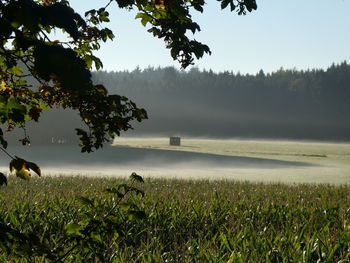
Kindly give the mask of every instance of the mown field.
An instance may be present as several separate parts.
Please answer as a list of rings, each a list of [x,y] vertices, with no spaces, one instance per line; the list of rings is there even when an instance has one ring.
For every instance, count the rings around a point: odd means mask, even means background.
[[[157,149],[198,153],[203,153],[242,158],[255,158],[274,161],[301,162],[306,164],[306,166],[292,167],[268,168],[253,164],[249,167],[240,167],[222,168],[218,167],[201,169],[200,166],[188,171],[185,169],[166,170],[162,169],[149,171],[142,171],[146,176],[153,177],[162,177],[160,176],[169,177],[200,179],[206,178],[213,179],[223,179],[246,180],[255,182],[310,183],[348,184],[350,181],[350,143],[312,142],[303,141],[261,140],[215,139],[182,138],[181,146],[169,146],[169,138],[132,138],[123,137],[115,140],[114,144],[116,147],[121,146],[126,146],[134,148],[153,149]]]
[[[350,186],[343,186],[304,184],[268,184],[221,180],[180,180],[148,179],[142,184],[138,182],[131,183],[121,179],[105,178],[65,177],[34,178],[30,181],[23,181],[16,178],[9,178],[9,185],[0,187],[0,262],[350,262]],[[123,198],[122,192],[132,188],[112,186],[125,183],[142,190],[145,196],[132,191]]]

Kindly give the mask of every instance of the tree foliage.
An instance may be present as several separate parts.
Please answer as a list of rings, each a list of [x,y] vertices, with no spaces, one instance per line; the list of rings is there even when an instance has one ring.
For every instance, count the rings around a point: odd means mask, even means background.
[[[211,54],[208,46],[190,38],[188,34],[195,33],[200,30],[200,26],[192,20],[190,12],[196,10],[203,13],[204,0],[183,0],[179,1],[165,0],[111,0],[107,2],[100,8],[89,10],[82,16],[71,7],[68,0],[0,0],[0,126],[10,132],[15,127],[24,127],[28,121],[39,121],[42,111],[55,107],[69,108],[78,111],[82,121],[88,128],[76,130],[81,142],[82,152],[90,152],[103,146],[103,143],[124,131],[132,129],[131,120],[141,121],[148,118],[145,110],[137,107],[135,103],[123,96],[109,94],[103,85],[93,84],[91,77],[91,70],[103,68],[101,60],[95,56],[94,52],[100,48],[100,43],[115,39],[112,30],[103,25],[109,22],[109,9],[115,5],[123,9],[134,9],[138,11],[135,19],[140,19],[142,25],[149,27],[148,32],[165,41],[173,59],[178,61],[183,69],[192,64],[195,58],[200,58],[206,53]],[[238,14],[243,14],[256,8],[255,0],[219,0],[222,8],[230,7],[231,11],[237,10]],[[0,144],[4,150],[8,146],[2,129],[0,129]],[[63,32],[61,39],[57,39],[52,33],[58,30]],[[29,84],[28,77],[34,78],[39,83],[35,86]],[[25,145],[31,143],[26,133],[21,142]]]
[[[82,121],[87,125],[87,130],[77,129],[83,152],[90,152],[103,146],[103,143],[124,131],[132,128],[131,120],[141,121],[147,118],[146,110],[137,107],[135,103],[123,96],[109,94],[103,85],[94,84],[91,79],[91,70],[95,67],[98,71],[102,66],[102,62],[93,53],[100,48],[100,43],[114,38],[113,32],[108,28],[103,27],[103,23],[109,23],[108,7],[116,3],[121,8],[139,10],[135,18],[140,18],[143,25],[150,25],[149,32],[166,42],[166,47],[170,49],[173,59],[178,60],[183,68],[193,64],[194,57],[199,58],[210,51],[208,46],[188,37],[188,32],[196,33],[201,27],[191,19],[190,9],[203,12],[204,0],[111,0],[103,7],[86,11],[84,18],[72,9],[67,0],[0,0],[0,125],[9,131],[16,127],[24,128],[27,121],[39,121],[42,110],[55,107],[70,108],[78,111]],[[136,182],[143,182],[143,178],[136,174],[131,174],[131,184],[117,185],[107,191],[116,195],[117,201],[113,200],[113,204],[108,213],[97,215],[99,205],[94,206],[97,201],[82,196],[79,200],[83,205],[92,206],[97,213],[87,214],[81,221],[68,223],[65,228],[64,239],[57,243],[58,247],[52,249],[43,243],[35,233],[24,233],[0,221],[0,247],[3,254],[27,259],[33,256],[43,256],[55,262],[61,262],[76,251],[82,251],[99,255],[94,261],[102,258],[103,254],[99,254],[110,250],[101,239],[99,231],[107,233],[116,239],[123,234],[121,225],[126,222],[126,217],[131,221],[144,219],[146,215],[138,206],[127,201],[122,203],[127,195],[133,194],[144,196],[143,192],[131,185]],[[37,165],[16,156],[12,156],[6,152],[7,142],[0,127],[0,148],[11,158],[10,169],[23,179],[30,179],[30,169],[40,176],[41,172]],[[256,8],[255,0],[220,0],[222,9],[230,5],[232,11],[237,8],[239,15]],[[51,31],[62,30],[65,36],[61,39],[54,39]],[[34,77],[38,83],[37,87],[30,85],[25,77]],[[0,185],[7,184],[7,177],[0,172]],[[25,132],[25,137],[21,140],[24,145],[31,143]],[[64,247],[66,240],[72,241],[74,245],[68,248]]]
[[[103,85],[94,85],[91,80],[91,71],[94,66],[97,70],[102,67],[102,63],[93,53],[100,48],[100,43],[114,38],[113,32],[102,24],[110,22],[108,8],[116,3],[120,8],[138,10],[136,17],[144,25],[151,26],[148,30],[156,37],[163,39],[173,58],[179,62],[184,69],[193,63],[194,57],[199,58],[210,51],[208,46],[188,37],[189,32],[195,33],[200,30],[200,26],[192,20],[190,12],[192,8],[203,13],[204,0],[171,1],[161,0],[119,0],[107,2],[105,6],[87,11],[83,17],[74,11],[66,0],[0,0],[0,29],[1,33],[0,46],[0,121],[10,130],[15,126],[24,127],[26,122],[31,120],[38,121],[42,111],[56,106],[78,110],[82,120],[87,126],[87,130],[78,129],[76,133],[80,136],[82,151],[89,152],[102,146],[103,142],[125,130],[132,128],[130,122],[135,119],[139,121],[147,118],[146,111],[137,107],[133,102],[122,96],[109,95]],[[219,0],[222,8],[230,7],[231,11],[237,10],[240,15],[257,8],[254,0]],[[50,33],[55,30],[61,30],[66,34],[62,39],[54,39]],[[40,84],[36,87],[30,86],[25,79],[29,76],[34,77]],[[0,143],[5,149],[7,145],[1,130],[0,137]],[[23,144],[28,144],[30,139],[22,140]]]

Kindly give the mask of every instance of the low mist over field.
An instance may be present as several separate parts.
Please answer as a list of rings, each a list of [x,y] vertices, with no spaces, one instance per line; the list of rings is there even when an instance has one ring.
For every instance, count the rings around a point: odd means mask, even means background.
[[[241,263],[320,262],[350,262],[350,49],[349,19],[350,1],[210,0],[102,0],[0,0],[0,175],[0,262],[116,262],[139,263],[164,262],[192,263],[213,262]]]
[[[170,175],[186,178],[204,178],[216,179],[220,178],[272,182],[296,182],[341,184],[350,182],[350,144],[342,143],[323,143],[298,141],[262,140],[222,140],[200,139],[183,139],[180,146],[169,146],[168,138],[118,138],[113,145],[126,146],[147,149],[160,149],[174,151],[183,151],[197,153],[209,153],[224,157],[242,158],[239,160],[231,161],[225,166],[218,164],[209,167],[203,166],[190,167],[194,170],[188,173],[184,173],[181,169],[167,171],[166,175]]]
[[[27,131],[34,146],[27,148],[20,147],[10,149],[14,154],[38,162],[46,174],[74,174],[120,176],[127,176],[133,171],[147,177],[184,178],[234,179],[270,182],[301,182],[341,184],[350,182],[350,154],[349,145],[343,142],[350,142],[350,66],[345,62],[338,65],[332,65],[326,70],[319,69],[303,71],[281,69],[277,72],[267,73],[261,71],[254,75],[244,75],[227,71],[223,72],[203,71],[194,68],[189,71],[179,71],[172,67],[139,69],[131,71],[109,72],[99,71],[94,73],[94,81],[105,85],[112,94],[125,95],[147,110],[149,118],[141,123],[133,123],[135,130],[130,130],[115,140],[113,147],[107,146],[103,149],[91,154],[81,154],[74,128],[83,127],[77,113],[70,110],[54,109],[44,114],[41,122],[28,125]],[[19,145],[18,138],[24,135],[22,130],[18,130],[11,134],[5,134],[12,146]],[[168,137],[173,135],[181,136],[183,140],[181,147],[169,147]],[[186,139],[203,137],[208,139]],[[5,158],[1,163],[7,166]],[[243,140],[231,140],[238,137]],[[128,138],[122,136],[133,136]]]
[[[119,138],[115,141],[113,146],[106,146],[101,150],[88,154],[81,154],[78,146],[62,145],[23,147],[13,147],[8,150],[28,160],[35,160],[42,168],[44,175],[51,175],[68,174],[96,176],[120,176],[125,177],[135,172],[147,178],[160,177],[164,178],[207,179],[215,180],[220,179],[234,179],[261,182],[314,183],[347,184],[350,180],[350,144],[338,143],[324,143],[293,141],[237,140],[222,140],[182,138],[181,146],[169,146],[169,138]],[[0,164],[6,170],[7,163],[5,159]]]

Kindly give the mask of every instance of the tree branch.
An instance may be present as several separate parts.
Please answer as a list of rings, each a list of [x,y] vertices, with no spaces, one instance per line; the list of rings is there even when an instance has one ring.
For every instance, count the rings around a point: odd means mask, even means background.
[[[8,153],[4,148],[0,146],[0,149],[7,155],[12,159],[16,159]]]

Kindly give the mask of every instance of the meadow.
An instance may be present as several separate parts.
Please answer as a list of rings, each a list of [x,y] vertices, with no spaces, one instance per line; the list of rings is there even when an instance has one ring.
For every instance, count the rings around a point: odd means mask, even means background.
[[[42,178],[34,177],[29,181],[23,181],[13,175],[8,175],[8,185],[0,186],[0,262],[207,262],[350,262],[350,256],[350,148],[349,144],[279,141],[200,140],[184,139],[180,147],[168,145],[168,140],[163,138],[122,138],[99,155],[87,155],[76,168],[87,176],[72,176],[70,165],[76,163],[79,155],[72,152],[72,148],[50,148],[52,160],[45,164],[49,167],[61,162],[53,176],[44,169]],[[33,148],[28,156],[45,163],[46,148]],[[128,180],[132,167],[146,180],[143,184],[137,175]],[[103,174],[94,172],[107,167]],[[63,175],[58,174],[68,167]]]
[[[339,185],[350,183],[350,143],[344,143],[289,141],[255,140],[221,140],[182,138],[181,146],[169,146],[169,138],[128,138],[122,137],[115,140],[113,146],[106,146],[100,150],[89,154],[81,153],[79,147],[75,145],[35,145],[28,147],[12,147],[8,149],[11,154],[37,163],[42,169],[43,176],[63,174],[69,175],[124,177],[132,172],[140,173],[146,178],[188,179],[233,180],[271,183],[323,183]],[[0,171],[4,172],[8,170],[8,159],[0,158]]]
[[[350,183],[350,143],[344,143],[320,142],[315,141],[259,140],[219,139],[208,139],[182,138],[181,146],[169,146],[169,138],[144,138],[122,137],[115,140],[114,146],[118,147],[122,146],[127,147],[143,149],[152,149],[181,152],[186,152],[206,154],[213,154],[219,156],[235,158],[248,159],[242,166],[239,161],[235,162],[232,158],[232,165],[227,167],[213,164],[206,166],[204,162],[197,165],[178,166],[178,169],[156,169],[158,168],[140,170],[146,177],[171,177],[187,179],[211,179],[246,180],[257,182],[304,183],[322,183],[342,185]],[[273,161],[277,161],[290,162],[278,167],[273,166]],[[262,162],[252,162],[251,159],[260,160]],[[305,164],[303,165],[292,165],[294,164]]]
[[[50,177],[34,178],[30,181],[23,181],[10,176],[8,186],[0,187],[0,262],[350,262],[350,186],[338,186],[323,184],[270,184],[225,180],[189,180],[147,179],[144,184],[137,182],[132,183],[116,178],[105,178],[56,176]],[[144,192],[144,197],[138,192],[132,192],[120,202],[120,192],[111,190],[116,184],[123,185],[124,182]]]

